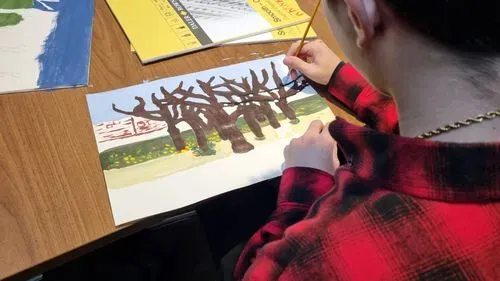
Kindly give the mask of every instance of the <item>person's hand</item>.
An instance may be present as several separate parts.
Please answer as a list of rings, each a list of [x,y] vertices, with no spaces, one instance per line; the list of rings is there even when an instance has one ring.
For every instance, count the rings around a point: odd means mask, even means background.
[[[330,134],[328,129],[328,125],[324,125],[321,121],[316,120],[312,122],[304,135],[291,141],[289,145],[285,147],[284,153],[285,159],[284,169],[295,167],[301,167],[314,168],[328,173],[334,175],[336,169],[339,167],[340,163],[337,156],[337,144]]]
[[[311,42],[305,42],[298,57],[295,56],[297,50],[299,46],[300,41],[293,44],[288,51],[284,60],[284,64],[290,68],[292,79],[296,79],[297,75],[297,71],[303,73],[306,77],[319,84],[324,85],[328,84],[335,69],[341,61],[339,57],[334,52],[329,49],[327,45],[320,40],[316,40]]]

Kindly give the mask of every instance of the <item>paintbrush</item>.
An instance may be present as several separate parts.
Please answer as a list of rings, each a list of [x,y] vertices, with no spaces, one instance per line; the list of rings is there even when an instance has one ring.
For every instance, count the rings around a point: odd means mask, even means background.
[[[318,1],[315,8],[313,13],[309,21],[302,38],[298,47],[296,51],[295,56],[299,56],[301,52],[305,42],[305,40],[313,22],[316,15],[319,9],[321,2],[321,0],[318,0]],[[290,76],[291,72],[291,70],[289,70],[288,76]]]

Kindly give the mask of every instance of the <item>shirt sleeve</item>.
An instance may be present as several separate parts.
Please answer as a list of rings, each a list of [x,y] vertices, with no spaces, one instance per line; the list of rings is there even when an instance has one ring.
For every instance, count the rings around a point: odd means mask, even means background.
[[[313,203],[320,197],[333,188],[334,184],[334,180],[333,176],[323,171],[311,168],[296,167],[287,169],[283,172],[279,190],[277,207],[267,224],[260,229],[252,236],[243,250],[240,256],[235,269],[235,276],[237,280],[241,279],[251,264],[252,260],[256,257],[258,250],[268,243],[282,238],[285,230],[290,226],[304,219]]]
[[[399,133],[398,119],[395,101],[391,98],[384,95],[373,87],[352,65],[343,62],[335,69],[328,86],[328,92],[332,98],[340,102],[348,109],[353,112],[357,119],[373,129],[387,133]]]

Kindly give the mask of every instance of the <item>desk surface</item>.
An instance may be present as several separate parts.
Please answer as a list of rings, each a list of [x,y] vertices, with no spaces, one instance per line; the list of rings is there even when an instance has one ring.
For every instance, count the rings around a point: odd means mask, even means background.
[[[289,43],[282,43],[220,47],[144,66],[130,51],[128,41],[103,0],[96,0],[89,87],[83,88],[0,96],[0,118],[2,127],[0,133],[0,279],[10,276],[119,231],[114,225],[105,185],[86,105],[85,94],[109,90],[140,83],[144,80],[173,76],[250,60],[249,53],[271,54],[288,49]],[[334,49],[338,49],[321,12],[313,26],[323,40]],[[312,13],[314,1],[298,0],[307,12]],[[335,106],[331,106],[336,115],[352,120],[348,114]],[[224,57],[234,59],[221,61]]]

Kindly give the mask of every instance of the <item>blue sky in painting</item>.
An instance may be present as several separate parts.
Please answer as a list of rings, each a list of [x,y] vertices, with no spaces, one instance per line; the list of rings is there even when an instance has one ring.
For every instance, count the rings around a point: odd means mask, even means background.
[[[87,95],[87,100],[92,121],[93,124],[103,123],[101,122],[123,119],[127,116],[117,113],[112,110],[112,104],[115,103],[118,108],[129,111],[133,109],[138,103],[133,97],[138,96],[143,97],[147,102],[146,109],[153,110],[157,109],[151,102],[151,94],[156,93],[158,97],[162,97],[159,89],[162,85],[168,91],[175,89],[178,85],[180,81],[184,81],[184,88],[186,89],[190,86],[195,86],[195,92],[203,93],[197,86],[196,79],[207,81],[213,76],[223,76],[229,79],[232,79],[250,76],[249,70],[253,68],[261,79],[260,69],[266,68],[270,76],[268,87],[272,88],[276,87],[271,76],[272,75],[270,61],[276,62],[277,70],[281,77],[287,77],[287,73],[288,69],[283,66],[282,62],[283,56],[276,57],[252,61],[186,75],[157,80],[143,84],[120,89],[98,94],[91,94]],[[307,88],[304,93],[316,94],[314,90]],[[285,84],[289,78],[282,78]],[[217,77],[216,81],[220,81]]]

